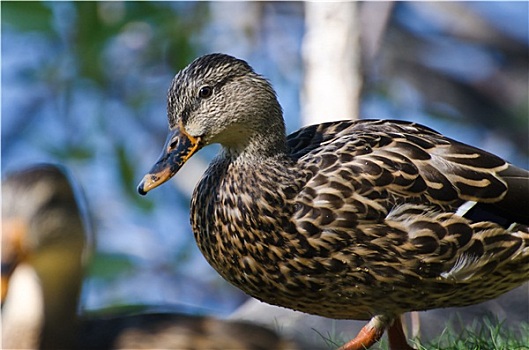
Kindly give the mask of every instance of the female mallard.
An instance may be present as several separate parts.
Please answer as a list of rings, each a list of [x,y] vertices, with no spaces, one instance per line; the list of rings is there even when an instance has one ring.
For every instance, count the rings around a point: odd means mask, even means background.
[[[475,304],[496,297],[529,279],[529,172],[516,167],[489,153],[447,138],[428,128],[414,123],[381,120],[339,121],[306,127],[286,137],[281,108],[271,85],[244,61],[222,54],[210,54],[197,59],[175,76],[168,94],[168,115],[170,131],[161,157],[137,188],[142,195],[171,178],[192,155],[207,144],[220,143],[223,151],[212,163],[195,189],[191,205],[191,223],[199,247],[210,264],[226,279],[247,293],[265,302],[325,317],[370,320],[357,337],[341,348],[362,349],[375,343],[387,327],[392,348],[407,348],[398,317],[408,311]]]
[[[77,312],[84,265],[83,253],[87,236],[83,223],[83,216],[70,180],[63,170],[53,165],[38,165],[13,174],[2,181],[2,348],[19,349],[201,349],[291,349],[296,347],[278,336],[274,332],[259,326],[243,322],[217,320],[210,317],[171,313],[143,313],[131,315],[96,317],[78,317]],[[11,276],[14,280],[8,292],[7,285]]]

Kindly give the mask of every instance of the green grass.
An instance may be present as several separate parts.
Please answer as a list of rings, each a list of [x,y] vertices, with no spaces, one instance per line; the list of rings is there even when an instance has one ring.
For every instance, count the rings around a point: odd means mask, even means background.
[[[347,337],[341,332],[338,332],[334,327],[334,322],[332,323],[333,327],[330,331],[326,332],[325,334],[320,332],[316,329],[312,328],[312,332],[313,331],[320,336],[329,347],[329,349],[335,349],[337,348],[350,339],[345,338]],[[342,341],[336,341],[336,339],[342,339]]]
[[[489,317],[485,317],[482,321],[476,321],[459,333],[454,332],[450,325],[446,328],[438,338],[426,343],[416,342],[414,344],[417,349],[422,350],[521,350],[529,350],[529,323],[523,323],[515,328],[508,328],[501,322]]]
[[[466,327],[461,331],[455,331],[453,325],[458,323],[453,321],[449,322],[447,326],[438,337],[430,341],[422,341],[418,339],[409,341],[410,345],[419,350],[529,350],[529,323],[525,322],[515,327],[507,327],[492,316],[488,316],[480,320],[476,320],[470,325]],[[328,334],[317,333],[329,344],[329,349],[335,349],[356,335],[337,334],[332,332]],[[387,338],[385,336],[381,341],[371,348],[374,350],[389,350]],[[341,339],[339,342],[335,339]]]

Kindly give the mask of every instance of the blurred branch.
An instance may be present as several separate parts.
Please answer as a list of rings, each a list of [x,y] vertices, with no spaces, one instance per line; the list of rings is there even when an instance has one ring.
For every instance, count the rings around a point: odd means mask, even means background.
[[[482,45],[484,45],[513,53],[527,52],[520,43],[498,30],[494,24],[489,21],[472,8],[469,3],[459,2],[440,1],[436,2],[413,2],[407,3],[420,13],[430,18],[428,19],[441,27],[446,36],[452,37]]]

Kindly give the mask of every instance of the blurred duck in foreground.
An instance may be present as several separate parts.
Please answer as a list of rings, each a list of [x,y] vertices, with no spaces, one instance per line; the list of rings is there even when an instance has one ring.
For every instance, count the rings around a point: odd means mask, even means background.
[[[208,317],[168,313],[157,313],[99,318],[85,318],[78,316],[78,306],[87,252],[87,236],[78,200],[79,195],[63,169],[53,165],[41,165],[12,174],[2,182],[2,349],[108,349],[115,348],[154,349],[286,349],[295,347],[281,339],[272,331],[249,323],[223,321]]]
[[[371,347],[387,329],[391,349],[410,349],[400,325],[400,315],[410,311],[471,305],[494,298],[529,280],[529,172],[507,163],[499,157],[446,137],[429,128],[411,122],[380,120],[340,121],[309,126],[287,136],[281,109],[272,86],[243,60],[221,54],[210,54],[197,59],[176,75],[169,90],[167,110],[170,132],[160,158],[140,184],[138,190],[142,195],[168,180],[200,149],[217,142],[223,149],[209,167],[195,189],[191,204],[191,224],[199,247],[210,264],[227,280],[247,293],[264,302],[330,318],[370,320],[357,336],[341,349],[358,350]]]

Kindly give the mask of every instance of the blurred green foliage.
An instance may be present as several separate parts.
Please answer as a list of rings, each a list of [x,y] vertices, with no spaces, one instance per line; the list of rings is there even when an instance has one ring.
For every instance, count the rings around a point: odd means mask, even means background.
[[[50,32],[53,30],[52,25],[52,12],[48,6],[44,2],[24,1],[5,1],[1,3],[2,13],[2,25],[9,25],[20,31],[35,31]]]
[[[53,9],[54,4],[44,2],[22,1],[2,1],[2,27],[8,26],[20,32],[37,31],[53,39],[57,45],[62,44],[72,48],[68,53],[74,55],[79,68],[78,75],[92,79],[103,85],[110,83],[100,56],[108,42],[133,23],[146,23],[152,30],[152,38],[147,49],[142,53],[145,64],[165,58],[170,68],[176,71],[184,66],[196,56],[196,51],[190,40],[203,26],[208,17],[208,8],[206,3],[197,2],[179,5],[189,16],[178,15],[174,8],[176,3],[143,1],[137,2],[93,2],[89,1],[69,2],[73,10],[64,11]],[[65,30],[58,25],[55,16],[66,15],[73,17],[69,19],[71,27]],[[59,54],[66,47],[58,47]]]

